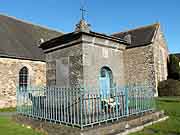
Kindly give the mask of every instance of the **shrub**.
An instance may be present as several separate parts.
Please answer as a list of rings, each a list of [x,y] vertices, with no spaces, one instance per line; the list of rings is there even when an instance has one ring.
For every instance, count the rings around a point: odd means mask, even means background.
[[[159,97],[160,96],[180,96],[180,81],[171,79],[169,79],[164,81],[163,81],[159,83],[158,88]]]
[[[171,54],[169,58],[170,58],[170,60],[168,64],[168,78],[171,78],[176,80],[180,80],[180,69],[179,62],[180,62],[179,58],[172,54]]]

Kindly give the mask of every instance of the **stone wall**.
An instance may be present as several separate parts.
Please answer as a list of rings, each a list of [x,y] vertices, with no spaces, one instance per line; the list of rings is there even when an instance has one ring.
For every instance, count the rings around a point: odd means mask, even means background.
[[[47,85],[53,86],[54,85],[62,87],[69,87],[82,84],[83,77],[82,54],[82,46],[81,44],[77,44],[72,46],[60,49],[50,52],[46,53],[47,69]]]
[[[132,85],[138,85],[144,83],[152,86],[156,93],[155,96],[158,96],[157,87],[158,87],[158,83],[163,80],[166,80],[168,75],[167,67],[168,55],[168,51],[167,47],[166,42],[161,31],[159,30],[156,35],[154,39],[153,44],[146,46],[139,47],[128,49],[124,52],[125,54],[125,60],[126,78],[127,84]]]
[[[84,85],[85,84],[90,86],[99,87],[99,79],[100,71],[102,67],[108,67],[112,70],[113,74],[113,83],[119,86],[124,86],[125,84],[124,73],[124,61],[123,50],[125,49],[125,45],[120,44],[114,41],[109,40],[86,35],[82,35],[82,36],[79,40],[73,41],[73,46],[67,46],[72,43],[67,43],[66,45],[67,47],[60,48],[56,49],[52,48],[46,53],[47,69],[47,84],[52,86],[53,85],[59,86],[62,87],[68,87]],[[58,47],[65,46],[63,45],[62,45]]]
[[[29,85],[36,86],[44,86],[46,83],[46,66],[45,62],[34,61],[26,60],[15,59],[7,58],[0,58],[0,108],[9,107],[15,107],[16,105],[16,89],[19,83],[19,70],[25,66],[28,68],[29,76],[29,80],[28,81]]]
[[[159,81],[167,80],[168,72],[167,66],[168,56],[168,49],[166,43],[166,42],[161,31],[159,30],[157,33],[157,35],[154,42],[153,47],[154,60],[155,72],[156,90],[158,86]]]
[[[128,49],[124,52],[125,56],[125,61],[126,77],[126,81],[128,85],[150,85],[153,87],[155,87],[155,75],[154,62],[153,49],[152,45],[148,45],[148,46],[137,47],[129,49]]]
[[[122,86],[122,88],[125,84],[125,78],[124,59],[123,52],[126,46],[109,40],[95,37],[85,36],[84,34],[83,39],[83,61],[84,81],[85,85],[88,85],[94,87],[98,87],[100,86],[99,83],[100,72],[102,67],[107,67],[112,71],[113,81],[113,85]]]

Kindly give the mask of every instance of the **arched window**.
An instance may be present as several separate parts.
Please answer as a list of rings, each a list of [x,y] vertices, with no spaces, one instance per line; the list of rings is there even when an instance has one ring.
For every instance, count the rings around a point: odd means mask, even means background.
[[[19,72],[19,87],[22,89],[27,90],[28,82],[28,68],[27,67],[23,67]]]

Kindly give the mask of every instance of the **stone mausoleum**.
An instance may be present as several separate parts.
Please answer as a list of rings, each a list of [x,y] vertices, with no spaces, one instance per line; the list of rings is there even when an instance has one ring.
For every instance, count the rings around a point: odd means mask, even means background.
[[[76,26],[74,32],[66,33],[59,32],[46,28],[19,20],[15,18],[2,15],[0,15],[0,75],[0,107],[10,107],[16,105],[16,87],[41,86],[75,87],[87,86],[105,88],[111,88],[115,86],[125,87],[125,86],[130,85],[130,86],[147,84],[154,89],[155,96],[158,95],[157,90],[158,82],[167,79],[167,70],[168,50],[165,38],[164,37],[159,23],[154,24],[134,29],[128,31],[115,33],[111,35],[107,35],[91,31],[90,27],[83,18]]]

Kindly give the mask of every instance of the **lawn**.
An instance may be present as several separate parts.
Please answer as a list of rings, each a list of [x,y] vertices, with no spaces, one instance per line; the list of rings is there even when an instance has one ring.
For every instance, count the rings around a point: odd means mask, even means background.
[[[5,115],[1,116],[0,114],[0,135],[43,135],[39,133],[29,127],[17,124],[18,123],[13,122],[11,117],[9,116],[3,116]],[[5,109],[0,109],[0,113],[9,112],[13,112],[17,109],[13,108],[7,108]]]
[[[165,110],[166,114],[170,117],[169,119],[163,122],[161,122],[157,124],[150,126],[144,129],[143,131],[131,134],[132,135],[180,135],[180,97],[175,97],[177,98],[168,97],[170,98],[158,98],[156,101],[157,108]]]
[[[8,117],[0,116],[0,135],[43,135],[39,133],[30,128],[28,128],[28,127],[17,124],[10,119],[12,118]]]

